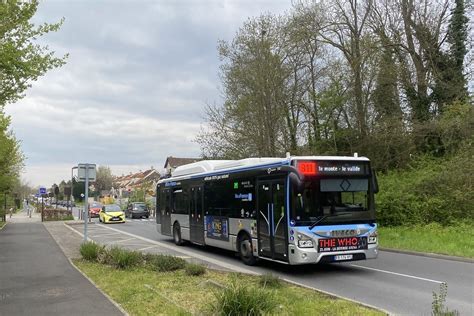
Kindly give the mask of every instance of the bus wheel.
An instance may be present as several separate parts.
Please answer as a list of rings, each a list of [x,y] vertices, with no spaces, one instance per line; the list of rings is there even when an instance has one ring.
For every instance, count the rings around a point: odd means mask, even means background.
[[[251,237],[247,234],[243,234],[239,239],[239,253],[242,260],[246,265],[255,265],[256,261],[256,259],[253,255]]]
[[[183,239],[182,241],[180,227],[179,223],[175,223],[173,227],[173,237],[175,244],[180,246],[184,244]]]

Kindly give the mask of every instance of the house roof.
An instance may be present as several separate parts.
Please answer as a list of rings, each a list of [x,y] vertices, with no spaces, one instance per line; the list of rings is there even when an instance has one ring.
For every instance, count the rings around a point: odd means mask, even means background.
[[[192,163],[197,162],[203,160],[200,158],[181,158],[170,156],[166,159],[165,163],[164,168],[167,168],[168,164],[171,168],[176,168],[176,167]]]
[[[161,177],[157,170],[153,169],[149,169],[144,171],[119,177],[118,176],[115,180],[119,187],[132,187],[137,186],[142,183],[144,183],[150,181],[157,180]]]

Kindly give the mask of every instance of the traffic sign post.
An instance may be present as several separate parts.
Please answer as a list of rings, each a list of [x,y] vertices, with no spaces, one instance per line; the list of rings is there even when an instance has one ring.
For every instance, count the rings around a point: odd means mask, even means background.
[[[85,190],[84,213],[84,242],[87,242],[88,237],[87,236],[87,229],[89,213],[88,200],[88,191],[89,181],[95,181],[96,175],[96,165],[94,164],[90,164],[86,163],[84,164],[78,164],[78,180],[81,181],[85,181]]]

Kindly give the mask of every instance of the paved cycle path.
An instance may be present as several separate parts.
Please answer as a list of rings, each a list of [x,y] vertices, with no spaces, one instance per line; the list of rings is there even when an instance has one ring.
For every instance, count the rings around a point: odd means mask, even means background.
[[[123,315],[121,311],[113,304],[79,272],[73,267],[43,225],[34,218],[28,218],[20,213],[17,221],[14,216],[12,221],[5,226],[0,232],[0,315]]]

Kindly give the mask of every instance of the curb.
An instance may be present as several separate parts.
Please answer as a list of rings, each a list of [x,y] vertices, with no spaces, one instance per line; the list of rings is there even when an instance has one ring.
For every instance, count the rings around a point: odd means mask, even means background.
[[[0,227],[0,231],[5,227],[7,226],[7,222],[6,221],[4,225]]]
[[[67,258],[70,264],[84,277],[99,291],[116,307],[122,312],[124,316],[129,316],[129,315],[124,309],[121,305],[116,302],[107,294],[90,278],[76,266],[70,258]]]
[[[408,250],[405,250],[390,248],[379,247],[379,250],[387,252],[403,254],[412,255],[431,258],[447,260],[459,262],[470,263],[474,263],[474,259],[467,258],[454,256],[445,255],[433,253],[427,253]]]

